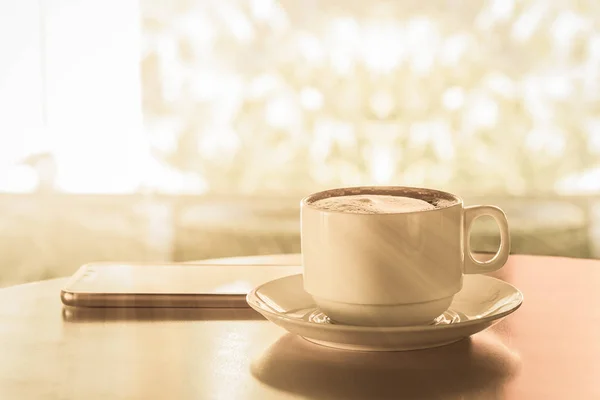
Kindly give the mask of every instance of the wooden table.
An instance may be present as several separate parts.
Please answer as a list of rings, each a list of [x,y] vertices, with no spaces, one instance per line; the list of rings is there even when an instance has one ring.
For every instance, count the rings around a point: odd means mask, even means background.
[[[287,333],[248,310],[212,311],[181,311],[156,315],[149,312],[104,314],[97,318],[77,318],[63,312],[58,292],[65,280],[61,279],[22,285],[0,290],[0,399],[265,399],[308,398],[371,399],[388,398],[485,399],[600,399],[600,261],[522,256],[513,256],[498,276],[512,283],[524,292],[525,301],[521,309],[493,328],[461,342],[437,349],[399,353],[362,353],[346,352],[319,347]],[[294,264],[298,262],[298,255],[238,259],[230,262]]]

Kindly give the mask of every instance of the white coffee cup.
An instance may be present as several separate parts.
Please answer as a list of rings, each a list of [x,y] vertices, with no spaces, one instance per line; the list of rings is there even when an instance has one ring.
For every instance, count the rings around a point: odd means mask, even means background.
[[[312,295],[317,305],[334,321],[347,324],[369,326],[396,326],[429,323],[448,309],[455,294],[462,290],[462,274],[488,273],[501,268],[509,257],[510,239],[506,216],[500,208],[492,206],[464,207],[462,199],[455,195],[437,190],[394,186],[388,187],[361,187],[334,189],[310,195],[301,201],[301,236],[305,291]],[[350,195],[387,195],[417,198],[435,205],[435,209],[420,211],[367,214],[319,209],[313,203],[324,198]],[[474,219],[485,215],[493,217],[500,228],[501,244],[493,259],[482,262],[475,259],[471,253],[469,235]]]

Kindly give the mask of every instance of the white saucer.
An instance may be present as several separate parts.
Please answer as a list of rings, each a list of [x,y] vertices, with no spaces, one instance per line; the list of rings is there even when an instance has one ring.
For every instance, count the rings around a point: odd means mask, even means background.
[[[481,275],[465,275],[462,289],[455,297],[449,309],[430,324],[398,327],[373,327],[353,326],[334,323],[317,308],[311,296],[303,290],[302,275],[293,275],[268,282],[252,290],[247,296],[248,304],[272,322],[295,334],[299,335],[312,342],[325,346],[347,350],[370,351],[393,351],[423,349],[449,344],[470,336],[487,328],[518,309],[523,301],[523,294],[510,284],[492,277]]]

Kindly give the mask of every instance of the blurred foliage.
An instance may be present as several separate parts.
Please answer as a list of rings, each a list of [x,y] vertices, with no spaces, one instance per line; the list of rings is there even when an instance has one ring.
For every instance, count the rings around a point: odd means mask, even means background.
[[[600,180],[589,179],[600,170],[600,3],[591,1],[501,0],[484,2],[463,0],[403,1],[182,0],[168,1],[144,0],[143,6],[144,54],[142,65],[145,121],[153,152],[178,170],[197,175],[210,191],[231,193],[300,192],[328,186],[368,184],[396,184],[439,187],[469,193],[519,193],[600,191]]]

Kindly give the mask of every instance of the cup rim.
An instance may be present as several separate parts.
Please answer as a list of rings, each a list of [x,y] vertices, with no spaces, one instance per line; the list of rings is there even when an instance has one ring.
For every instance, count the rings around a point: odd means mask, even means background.
[[[405,186],[354,186],[352,187],[345,187],[329,189],[313,193],[305,197],[301,201],[301,206],[324,213],[341,214],[356,216],[390,215],[409,214],[424,213],[442,211],[457,206],[463,206],[463,199],[457,195],[452,193],[436,189]],[[435,204],[436,208],[425,210],[396,212],[381,214],[351,213],[343,211],[333,210],[324,210],[314,206],[313,203],[318,200],[334,197],[340,197],[352,195],[367,194],[388,194],[385,192],[392,193],[417,194],[422,194],[436,195],[450,201],[451,203],[439,206]],[[422,197],[404,196],[424,200]]]

